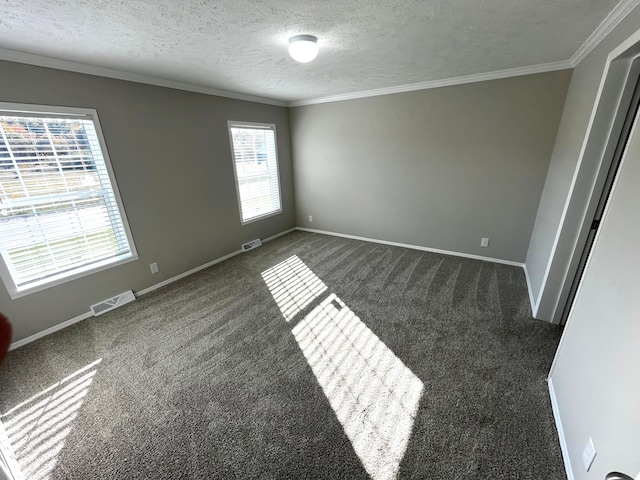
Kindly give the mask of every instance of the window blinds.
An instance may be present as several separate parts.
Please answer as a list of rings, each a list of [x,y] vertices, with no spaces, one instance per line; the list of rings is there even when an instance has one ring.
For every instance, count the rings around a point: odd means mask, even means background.
[[[242,224],[281,211],[281,204],[276,147],[275,125],[259,125],[239,124],[230,122],[229,126],[231,138],[237,189],[240,206]]]
[[[88,115],[69,115],[26,114],[0,111],[0,252],[17,291],[27,289],[36,284],[46,283],[50,279],[68,276],[106,260],[130,254],[131,250],[92,118]]]

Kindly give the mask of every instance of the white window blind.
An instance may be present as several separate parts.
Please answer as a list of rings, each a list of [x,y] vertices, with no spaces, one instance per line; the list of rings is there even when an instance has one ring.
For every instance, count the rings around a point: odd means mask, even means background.
[[[241,122],[229,122],[229,129],[232,146],[234,169],[242,223],[246,223],[261,218],[281,212],[281,203],[276,142],[275,124],[252,124]]]
[[[117,196],[92,113],[83,114],[30,112],[0,109],[0,252],[3,260],[0,271],[11,294],[39,289],[122,260],[136,257],[128,229],[123,220]]]

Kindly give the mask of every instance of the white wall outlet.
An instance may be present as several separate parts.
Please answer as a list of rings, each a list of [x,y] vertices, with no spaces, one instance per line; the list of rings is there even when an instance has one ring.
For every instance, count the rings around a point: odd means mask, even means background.
[[[583,451],[582,456],[583,463],[586,471],[590,471],[589,470],[594,460],[597,453],[592,439],[590,436],[589,439]]]
[[[154,274],[158,272],[158,266],[156,262],[152,263],[151,262],[150,267],[151,273]]]
[[[489,238],[483,237],[481,240],[481,247],[488,247],[489,245]]]
[[[313,216],[311,215],[309,215],[309,222],[312,223],[313,221]]]

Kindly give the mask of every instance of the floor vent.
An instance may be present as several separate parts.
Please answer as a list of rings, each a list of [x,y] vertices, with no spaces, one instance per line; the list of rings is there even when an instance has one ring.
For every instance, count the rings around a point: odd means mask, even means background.
[[[247,251],[262,245],[262,243],[260,239],[256,239],[242,245],[242,249],[243,251]]]
[[[94,315],[94,316],[98,316],[109,311],[135,300],[135,294],[130,290],[98,303],[90,307]]]

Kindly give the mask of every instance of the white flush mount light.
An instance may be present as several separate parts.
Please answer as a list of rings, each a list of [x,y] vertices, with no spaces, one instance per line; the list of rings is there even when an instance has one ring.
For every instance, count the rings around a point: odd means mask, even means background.
[[[301,35],[296,35],[290,38],[288,51],[292,58],[297,61],[303,63],[308,63],[315,59],[318,53],[317,37],[310,35],[303,34]]]

